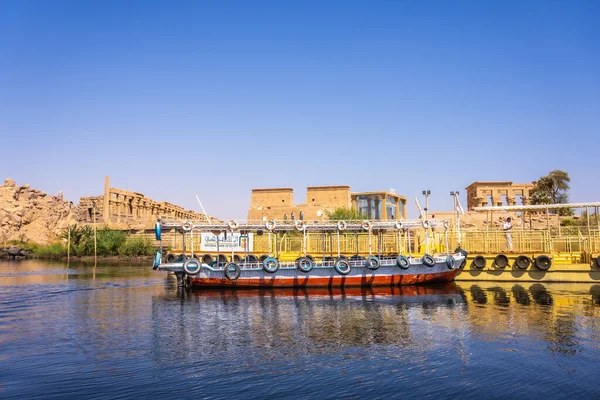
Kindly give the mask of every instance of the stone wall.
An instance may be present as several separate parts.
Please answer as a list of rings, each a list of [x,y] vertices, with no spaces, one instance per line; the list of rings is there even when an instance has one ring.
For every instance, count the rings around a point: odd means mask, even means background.
[[[288,219],[321,220],[325,218],[327,211],[340,207],[351,208],[350,190],[350,186],[312,186],[307,188],[306,203],[295,205],[294,202],[293,189],[287,188],[252,189],[250,209],[248,215],[248,220],[260,220],[264,218],[269,219],[281,220]]]
[[[511,217],[513,229],[521,229],[522,226],[525,230],[545,230],[548,226],[553,229],[558,228],[559,222],[559,217],[555,214],[535,213],[529,213],[525,214],[513,212],[498,212],[490,213],[470,211],[466,211],[465,214],[460,215],[461,228],[482,230],[491,229],[501,230],[507,217]],[[450,225],[454,226],[455,216],[453,212],[438,212],[429,213],[429,218],[449,221]]]

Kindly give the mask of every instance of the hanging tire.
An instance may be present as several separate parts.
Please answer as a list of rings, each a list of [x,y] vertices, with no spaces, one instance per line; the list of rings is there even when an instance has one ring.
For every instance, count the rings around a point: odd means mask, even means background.
[[[194,258],[189,258],[191,259],[186,260],[183,265],[183,269],[188,275],[193,276],[198,274],[201,270],[201,266],[200,261]]]
[[[456,268],[456,262],[455,258],[451,255],[448,255],[446,259],[446,264],[448,269],[453,270]]]
[[[600,256],[599,256],[595,259],[596,263],[596,267],[599,268],[600,268]]]
[[[396,262],[399,268],[405,270],[409,269],[410,265],[410,260],[406,257],[402,255],[400,255],[399,257],[398,255]]]
[[[527,269],[531,264],[531,259],[528,257],[524,255],[520,255],[516,258],[515,262],[515,266],[520,269]]]
[[[473,260],[473,266],[479,269],[482,269],[486,267],[487,261],[485,257],[481,255],[477,255]]]
[[[170,264],[175,262],[177,258],[177,256],[175,254],[171,253],[167,253],[165,257],[165,263],[166,263]]]
[[[306,228],[306,223],[303,221],[295,221],[294,225],[295,229],[299,232],[304,232],[304,231]]]
[[[265,227],[267,230],[272,232],[275,228],[277,224],[276,223],[274,220],[270,220],[265,223]]]
[[[534,263],[534,264],[539,270],[546,271],[552,266],[552,261],[550,257],[546,255],[540,255],[535,258]]]
[[[431,255],[427,254],[425,254],[422,258],[422,263],[426,266],[431,268],[435,266],[435,260]]]
[[[237,229],[239,226],[238,222],[233,220],[231,220],[228,222],[228,226],[232,231]]]
[[[494,262],[495,266],[499,268],[504,268],[509,265],[509,260],[507,256],[503,254],[500,254],[495,257]]]
[[[334,268],[338,274],[343,275],[348,275],[351,271],[351,267],[349,261],[344,259],[339,259],[334,263]]]
[[[454,253],[457,253],[462,255],[466,258],[468,256],[468,252],[466,250],[462,249],[459,247],[454,250]]]
[[[241,274],[241,270],[239,266],[235,263],[229,263],[225,266],[224,271],[224,273],[227,279],[231,281],[235,281],[239,278]]]
[[[280,265],[277,259],[273,257],[269,257],[263,261],[262,266],[264,271],[268,273],[274,273],[278,270]]]
[[[377,257],[373,256],[369,256],[366,260],[365,263],[365,267],[371,270],[377,270],[380,266],[380,261]]]
[[[188,221],[185,222],[181,224],[181,227],[183,231],[188,232],[192,230],[193,226],[192,222],[188,220]]]
[[[296,260],[296,265],[299,271],[304,272],[302,273],[307,273],[311,272],[314,266],[314,263],[310,258],[306,257],[301,257]]]

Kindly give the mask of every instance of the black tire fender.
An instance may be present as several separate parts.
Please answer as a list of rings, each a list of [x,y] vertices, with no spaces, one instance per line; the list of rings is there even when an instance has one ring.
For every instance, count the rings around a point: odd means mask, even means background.
[[[231,281],[235,281],[236,280],[240,277],[241,273],[241,271],[240,267],[236,263],[230,262],[224,267],[224,271],[225,277]]]
[[[475,256],[472,262],[473,266],[479,269],[482,269],[486,267],[487,261],[485,257],[481,255],[476,255],[478,256]]]

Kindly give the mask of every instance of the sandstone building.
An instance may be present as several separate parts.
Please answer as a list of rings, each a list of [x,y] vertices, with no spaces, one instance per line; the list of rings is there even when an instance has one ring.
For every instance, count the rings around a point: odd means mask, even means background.
[[[293,189],[289,188],[269,188],[252,190],[250,208],[248,214],[248,220],[260,220],[269,219],[282,220],[289,219],[320,220],[327,219],[327,213],[339,208],[351,208],[366,216],[370,219],[394,219],[406,217],[406,198],[391,192],[384,191],[378,192],[364,192],[352,193],[349,186],[308,186],[306,194],[306,203],[295,205]]]
[[[510,206],[519,205],[529,205],[532,192],[535,187],[535,183],[525,184],[516,184],[510,181],[477,181],[466,187],[467,195],[467,207],[469,211],[475,207],[498,206],[506,205]]]

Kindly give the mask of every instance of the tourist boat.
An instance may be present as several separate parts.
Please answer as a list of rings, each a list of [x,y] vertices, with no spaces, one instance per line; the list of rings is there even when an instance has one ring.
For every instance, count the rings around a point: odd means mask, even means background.
[[[447,248],[443,254],[425,254],[421,256],[389,254],[373,254],[371,247],[373,233],[394,230],[407,236],[410,244],[411,230],[418,229],[441,228],[448,229],[448,222],[435,220],[369,221],[333,221],[317,222],[299,221],[289,222],[266,221],[241,223],[234,221],[213,223],[171,220],[159,220],[156,225],[155,231],[161,247],[154,260],[154,270],[175,272],[180,284],[206,288],[217,287],[252,288],[269,287],[273,288],[308,287],[349,287],[410,285],[452,281],[465,260],[466,253],[463,249],[452,252]],[[162,256],[161,231],[174,229],[185,235],[189,234],[192,244],[194,234],[213,233],[218,237],[223,232],[229,233],[231,238],[236,232],[245,234],[249,232],[268,233],[269,254],[261,260],[245,251],[236,258],[232,251],[230,262],[220,262],[205,263],[192,250],[189,257],[183,254],[176,260],[174,255]],[[301,233],[303,238],[303,252],[296,260],[283,261],[271,254],[271,236],[291,231]],[[306,253],[307,232],[327,233],[337,235],[337,258],[323,257],[319,259]],[[349,232],[368,234],[369,254],[346,257],[340,253],[340,235]]]

